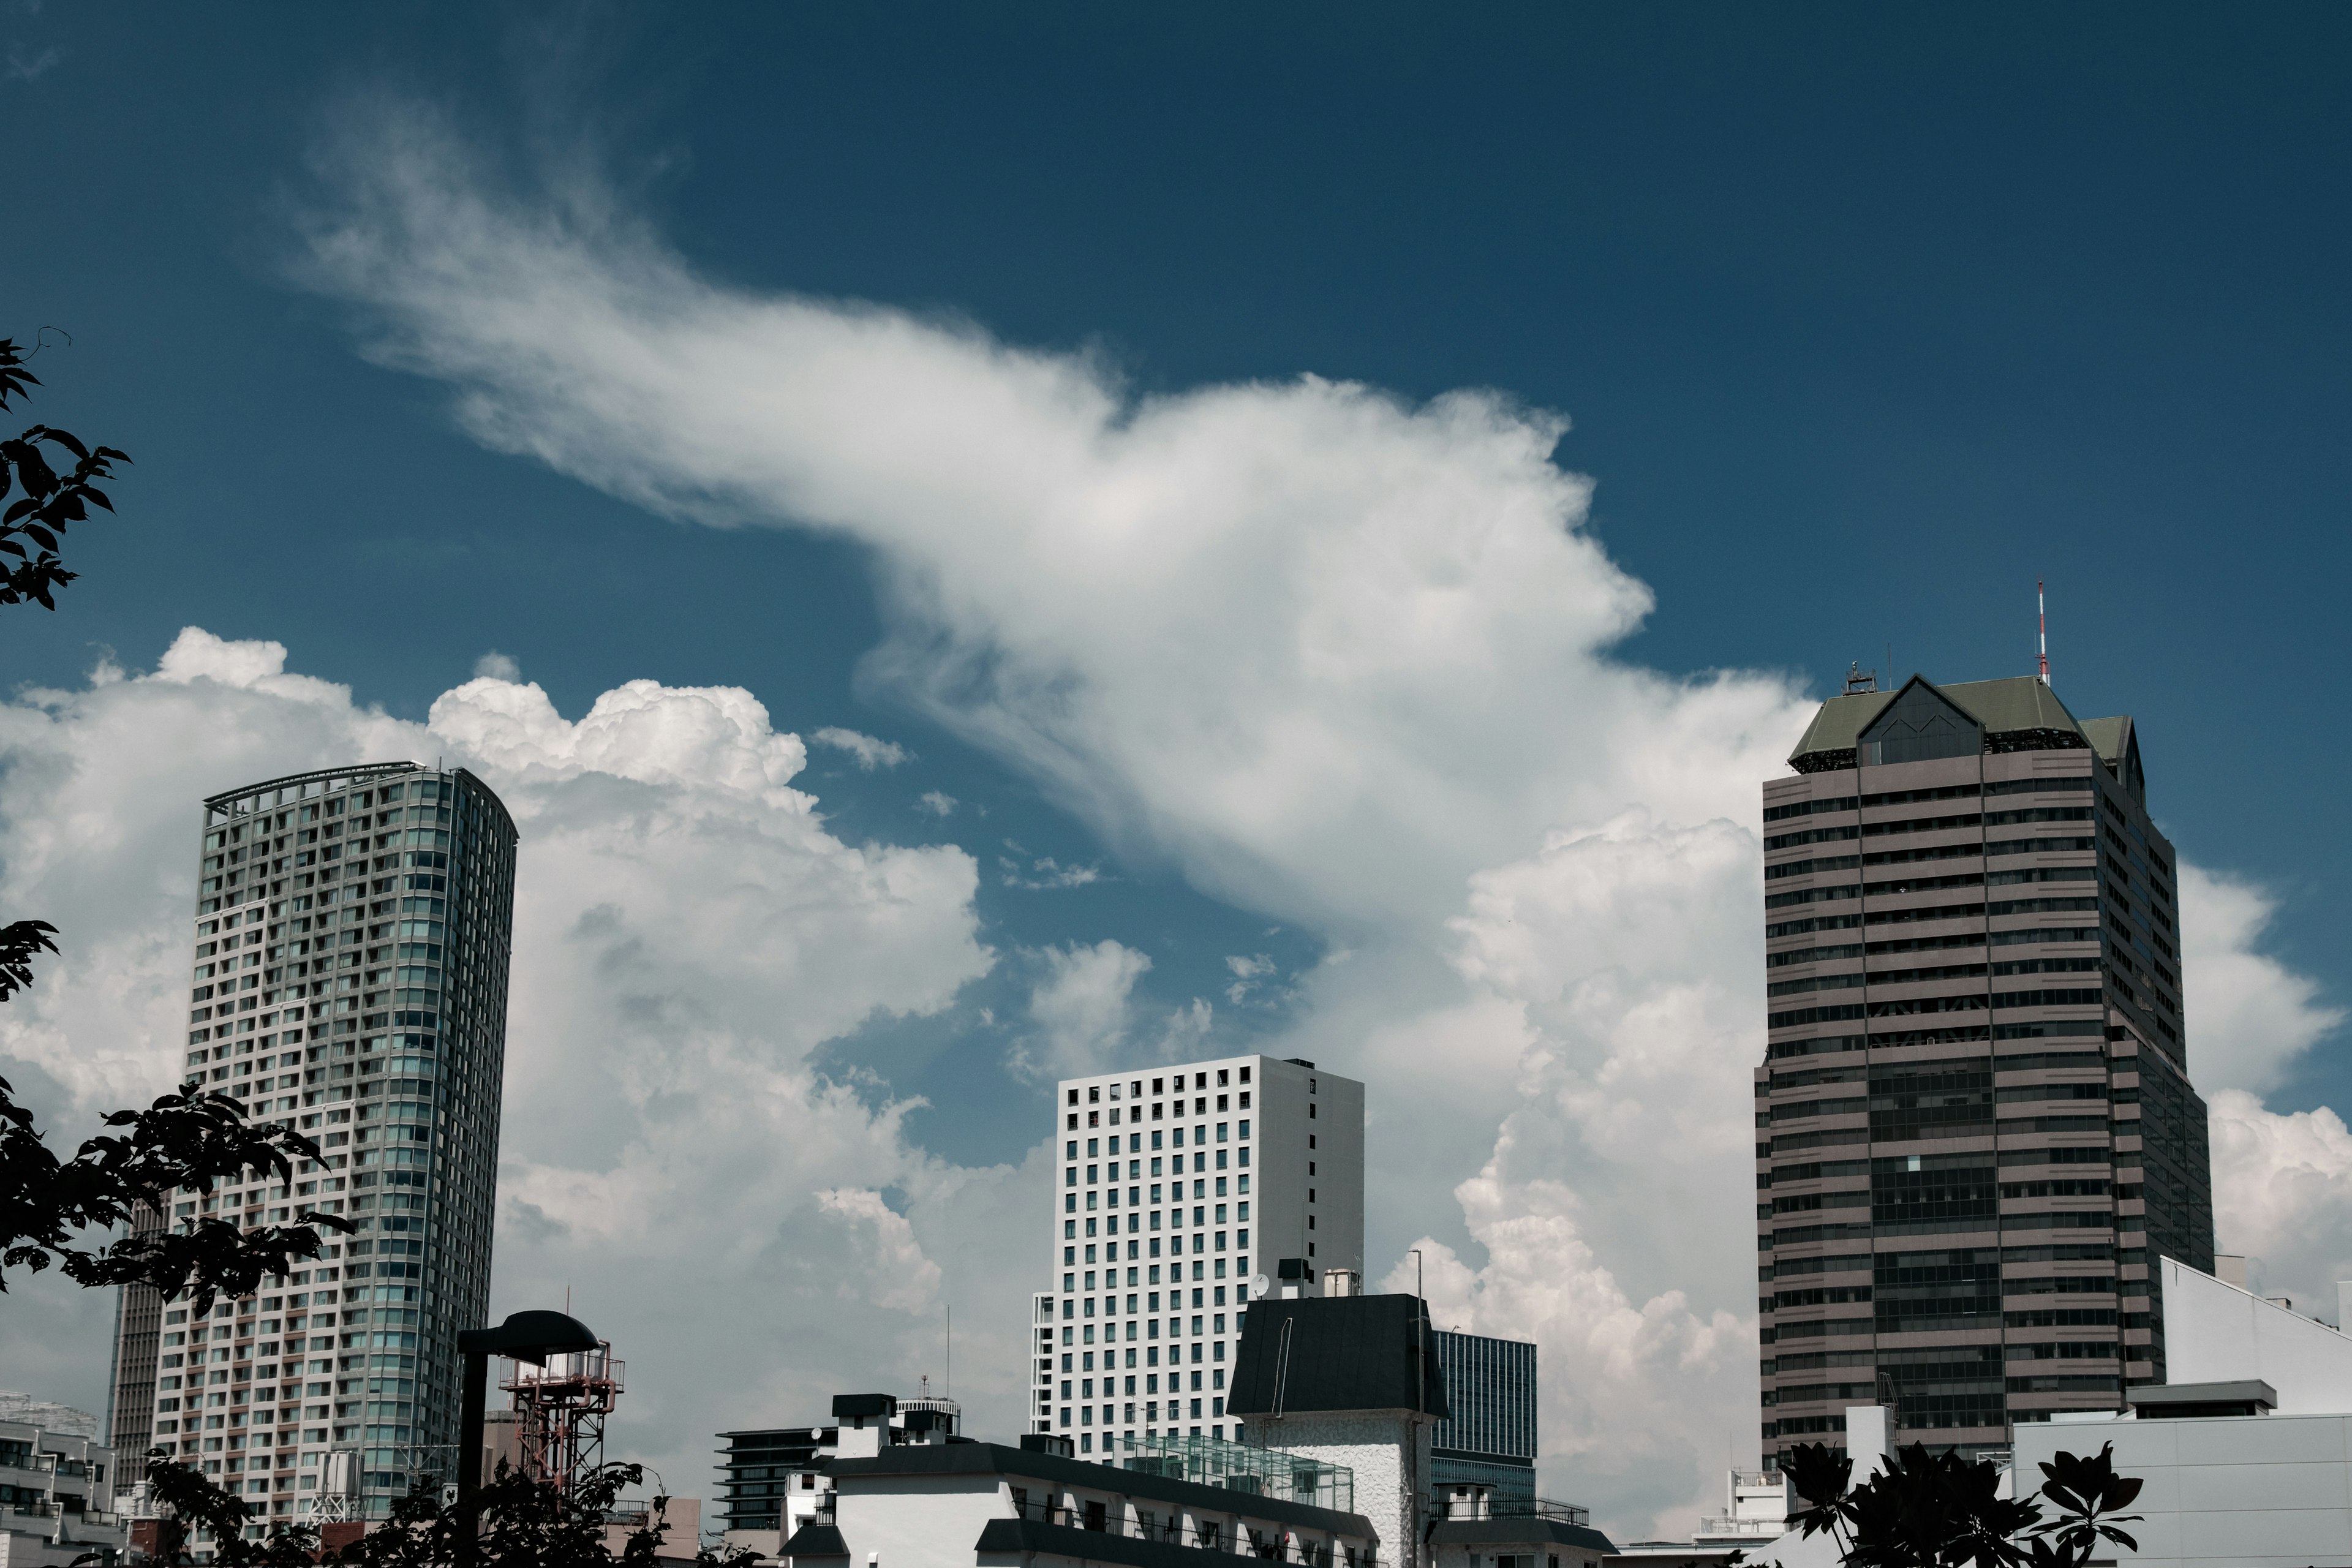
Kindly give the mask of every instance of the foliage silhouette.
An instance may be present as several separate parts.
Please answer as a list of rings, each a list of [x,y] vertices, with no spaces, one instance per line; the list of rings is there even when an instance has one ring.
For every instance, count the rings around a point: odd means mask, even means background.
[[[1823,1444],[1804,1444],[1785,1452],[1781,1462],[1798,1495],[1810,1505],[1789,1521],[1805,1537],[1830,1534],[1849,1568],[2082,1568],[2102,1540],[2137,1550],[2135,1539],[2116,1526],[2137,1518],[2119,1512],[2137,1498],[2144,1483],[2114,1471],[2111,1443],[2091,1458],[2063,1453],[2041,1468],[2046,1479],[2039,1493],[2058,1511],[2051,1518],[2034,1498],[1999,1498],[2000,1468],[1990,1461],[1966,1462],[1953,1453],[1932,1454],[1920,1443],[1899,1448],[1886,1469],[1854,1487],[1850,1457]]]
[[[390,1515],[354,1542],[331,1549],[323,1547],[318,1528],[274,1521],[259,1540],[243,1533],[251,1521],[242,1501],[160,1448],[151,1450],[146,1472],[151,1497],[169,1507],[158,1541],[157,1561],[173,1566],[192,1562],[200,1536],[212,1563],[226,1568],[309,1568],[313,1563],[355,1568],[443,1568],[458,1560],[456,1510],[442,1504],[436,1480],[420,1477],[407,1495],[393,1503]],[[669,1530],[667,1495],[654,1497],[643,1521],[627,1531],[617,1554],[606,1546],[606,1530],[624,1489],[643,1484],[644,1468],[635,1464],[607,1464],[588,1474],[571,1490],[515,1472],[502,1460],[496,1475],[479,1492],[480,1523],[475,1562],[482,1568],[646,1568],[680,1560],[658,1555]],[[740,1568],[757,1555],[739,1549],[720,1553],[697,1545],[695,1568]]]

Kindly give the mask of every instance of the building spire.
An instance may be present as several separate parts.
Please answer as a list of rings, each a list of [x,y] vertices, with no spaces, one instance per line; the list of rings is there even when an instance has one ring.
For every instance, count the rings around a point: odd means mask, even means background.
[[[2046,611],[2042,581],[2037,578],[2037,615],[2039,647],[2039,680],[2046,687],[2050,684],[2046,637]]]

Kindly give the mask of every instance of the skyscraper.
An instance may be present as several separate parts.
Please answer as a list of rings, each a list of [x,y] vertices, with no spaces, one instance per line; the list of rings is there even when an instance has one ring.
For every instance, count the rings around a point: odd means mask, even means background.
[[[1763,784],[1769,1054],[1756,1071],[1763,1447],[1768,1458],[1797,1441],[1836,1441],[1846,1405],[1887,1403],[1899,1437],[1978,1451],[2006,1444],[2011,1426],[2070,1409],[2117,1408],[2125,1383],[2165,1377],[2158,1258],[2211,1268],[2212,1223],[2205,1110],[2188,1079],[2173,849],[2150,821],[2137,730],[2127,716],[2077,721],[2045,682],[2027,678],[1937,687],[1916,677],[1895,693],[1855,683],[1822,706],[1790,759],[1793,774]]]
[[[1449,1413],[1433,1433],[1432,1482],[1438,1488],[1465,1483],[1494,1488],[1498,1494],[1531,1499],[1535,1496],[1535,1462],[1538,1456],[1538,1346],[1532,1342],[1444,1331],[1432,1331],[1430,1350],[1441,1371]]]
[[[1072,1436],[1080,1456],[1134,1452],[1139,1441],[1164,1436],[1239,1437],[1239,1425],[1225,1422],[1223,1392],[1254,1272],[1272,1276],[1286,1258],[1314,1271],[1361,1272],[1363,1251],[1363,1086],[1299,1060],[1246,1056],[1060,1082],[1052,1137],[1062,1158],[1049,1217],[1052,1288],[1034,1296],[1032,1426]]]
[[[396,763],[303,773],[227,792],[204,801],[185,1077],[244,1100],[252,1117],[296,1126],[321,1146],[322,1162],[302,1163],[290,1184],[259,1181],[176,1195],[167,1224],[215,1214],[247,1226],[283,1222],[304,1206],[349,1216],[359,1228],[347,1238],[329,1234],[322,1259],[194,1320],[189,1301],[125,1299],[116,1352],[118,1391],[152,1380],[152,1438],[271,1516],[380,1517],[416,1474],[454,1475],[462,1376],[455,1336],[487,1315],[517,834],[502,804],[474,774]]]

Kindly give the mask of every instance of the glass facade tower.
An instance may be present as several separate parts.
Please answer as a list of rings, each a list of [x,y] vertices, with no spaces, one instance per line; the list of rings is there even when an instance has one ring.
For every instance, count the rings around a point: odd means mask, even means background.
[[[125,1301],[116,1353],[118,1391],[152,1378],[152,1440],[243,1497],[258,1517],[379,1518],[418,1474],[454,1475],[462,1374],[455,1337],[487,1316],[517,835],[503,804],[473,774],[401,763],[314,772],[234,790],[204,801],[184,1076],[243,1100],[251,1117],[297,1127],[321,1146],[322,1161],[300,1165],[291,1184],[257,1181],[176,1195],[167,1225],[215,1215],[249,1226],[283,1222],[307,1205],[352,1218],[355,1234],[328,1237],[322,1258],[195,1320],[189,1300]]]
[[[1792,774],[1763,785],[1769,1050],[1755,1074],[1763,1451],[1768,1462],[1794,1442],[1840,1442],[1847,1405],[1889,1405],[1896,1437],[1978,1454],[2005,1447],[2015,1426],[2069,1410],[2119,1408],[2126,1383],[2165,1379],[2159,1258],[2210,1271],[2214,1247],[2205,1106],[2189,1083],[2173,849],[2149,819],[2139,746],[2129,717],[2076,721],[2044,681],[2023,679],[1937,687],[1916,677],[1896,692],[1856,689],[1825,702],[1790,759]]]
[[[1432,1480],[1438,1489],[1463,1482],[1493,1487],[1499,1495],[1533,1499],[1535,1492],[1535,1463],[1538,1454],[1538,1348],[1536,1343],[1444,1331],[1432,1331],[1432,1349],[1441,1369],[1449,1414],[1433,1434]]]

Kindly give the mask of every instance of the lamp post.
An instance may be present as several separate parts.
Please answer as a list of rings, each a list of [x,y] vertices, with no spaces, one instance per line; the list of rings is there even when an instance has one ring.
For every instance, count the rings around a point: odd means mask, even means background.
[[[464,1363],[460,1443],[457,1466],[457,1560],[461,1568],[468,1568],[478,1560],[478,1525],[480,1470],[488,1363],[494,1355],[544,1365],[550,1355],[594,1351],[601,1344],[594,1333],[568,1314],[551,1310],[525,1310],[510,1314],[499,1327],[462,1331],[457,1339]]]

